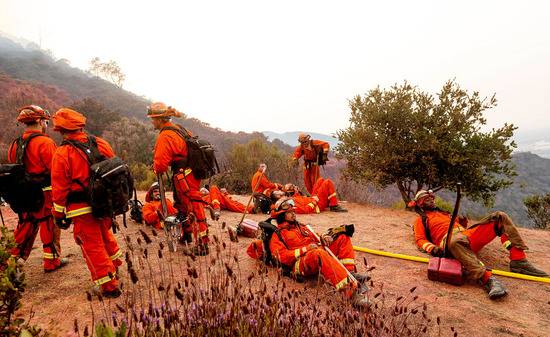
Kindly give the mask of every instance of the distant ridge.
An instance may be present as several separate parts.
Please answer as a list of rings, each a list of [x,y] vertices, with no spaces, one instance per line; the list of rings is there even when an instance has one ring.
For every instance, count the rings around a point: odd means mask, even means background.
[[[275,139],[278,139],[287,144],[293,146],[297,146],[298,144],[297,138],[300,133],[306,133],[310,135],[314,139],[322,140],[328,142],[333,149],[338,143],[338,139],[329,135],[318,133],[303,131],[294,131],[290,132],[278,133],[270,131],[262,131],[263,134],[271,141]]]

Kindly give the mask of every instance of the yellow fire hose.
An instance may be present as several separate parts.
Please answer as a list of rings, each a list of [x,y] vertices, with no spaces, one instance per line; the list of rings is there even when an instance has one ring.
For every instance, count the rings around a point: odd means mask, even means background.
[[[388,252],[371,249],[357,246],[353,246],[354,250],[371,254],[394,258],[419,262],[428,263],[429,258],[408,255]],[[514,278],[546,283],[550,283],[550,277],[539,277],[533,276],[510,272],[495,269],[491,269],[493,274]]]

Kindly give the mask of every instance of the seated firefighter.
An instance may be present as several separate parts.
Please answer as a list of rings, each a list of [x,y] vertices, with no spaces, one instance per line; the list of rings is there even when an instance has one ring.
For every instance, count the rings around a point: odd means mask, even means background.
[[[208,189],[206,186],[200,189],[201,194],[203,199],[213,210],[212,219],[219,219],[221,209],[222,210],[227,210],[231,212],[244,213],[246,208],[246,206],[238,201],[233,199],[229,194],[225,188],[219,188],[215,185],[211,185]],[[247,213],[253,213],[253,207],[248,206]]]
[[[251,257],[264,260],[266,263],[273,262],[280,264],[283,270],[297,278],[320,275],[335,288],[342,291],[345,297],[349,298],[353,304],[359,307],[367,307],[370,303],[363,293],[368,290],[366,286],[367,277],[356,272],[355,255],[350,238],[353,234],[353,225],[347,225],[334,229],[330,229],[328,233],[321,235],[322,245],[318,242],[315,234],[310,231],[307,226],[297,221],[293,200],[288,198],[282,198],[274,205],[268,225],[273,226],[273,233],[266,236],[264,231],[264,240],[255,240],[249,247],[247,252]],[[351,282],[348,272],[359,282]],[[328,253],[327,248],[336,256],[334,257]],[[266,222],[260,223],[260,227],[265,226]]]
[[[147,225],[152,226],[157,229],[163,229],[161,220],[162,208],[160,190],[158,182],[154,182],[150,187],[145,198],[146,204],[142,207],[143,219]],[[170,200],[166,199],[167,212],[167,216],[172,215],[177,213],[177,211]]]
[[[274,203],[275,202],[286,195],[294,201],[295,205],[295,212],[299,214],[310,214],[319,213],[329,208],[330,211],[337,212],[347,212],[347,210],[339,205],[338,199],[336,195],[334,183],[329,179],[319,178],[314,185],[312,197],[308,197],[300,194],[298,189],[293,184],[286,184],[283,191],[279,190],[272,191],[270,197]]]
[[[498,235],[504,247],[509,251],[510,261],[510,271],[523,274],[541,277],[548,277],[547,273],[538,269],[527,260],[524,251],[528,249],[512,220],[506,213],[498,211],[489,214],[477,223],[465,229],[456,221],[453,225],[453,233],[449,245],[449,250],[455,258],[462,263],[467,279],[479,282],[485,289],[491,299],[496,299],[506,295],[507,291],[502,283],[496,279],[477,257],[477,253]],[[418,206],[421,212],[414,225],[415,240],[418,247],[434,256],[443,256],[446,234],[450,224],[450,214],[437,208],[435,204],[435,197],[432,191],[419,190],[410,206]]]

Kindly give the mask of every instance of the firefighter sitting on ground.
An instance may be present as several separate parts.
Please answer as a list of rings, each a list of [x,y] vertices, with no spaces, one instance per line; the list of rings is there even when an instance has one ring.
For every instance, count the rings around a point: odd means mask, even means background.
[[[449,246],[449,250],[454,257],[460,261],[463,266],[467,278],[477,282],[483,286],[491,299],[496,299],[504,296],[508,293],[503,284],[492,275],[491,271],[486,268],[476,255],[482,248],[498,235],[504,247],[509,251],[510,263],[510,271],[523,274],[547,278],[548,274],[532,265],[526,258],[524,251],[528,249],[512,220],[506,213],[498,211],[489,214],[475,224],[466,228],[462,227],[457,220],[454,224],[453,234]],[[417,246],[433,256],[443,256],[445,239],[450,223],[450,214],[437,208],[435,204],[435,197],[432,191],[419,190],[409,207],[418,206],[421,212],[414,225],[415,239]],[[423,214],[425,214],[425,224],[423,223]],[[424,230],[426,226],[428,233]]]
[[[323,211],[328,207],[332,212],[347,212],[346,208],[340,207],[333,182],[329,179],[319,178],[314,186],[313,192],[311,197],[304,196],[296,192],[298,188],[291,184],[286,184],[284,191],[276,190],[271,193],[270,197],[274,203],[275,202],[286,195],[294,201],[296,207],[295,208],[296,213],[301,214],[308,214],[319,213]]]
[[[174,206],[178,211],[180,218],[193,219],[186,222],[183,229],[185,241],[191,242],[191,233],[195,243],[193,250],[196,255],[205,255],[209,254],[208,243],[208,226],[204,209],[204,202],[200,193],[201,179],[195,178],[195,172],[190,167],[193,163],[188,162],[188,146],[182,134],[188,131],[170,121],[172,117],[181,117],[182,113],[159,102],[148,107],[147,115],[151,120],[154,128],[160,132],[154,148],[153,161],[153,169],[156,174],[163,174],[171,168],[173,175],[172,180],[174,188]]]
[[[308,193],[313,194],[314,186],[320,176],[319,165],[324,165],[328,160],[328,154],[330,146],[327,142],[319,140],[312,140],[310,135],[309,135],[303,133],[298,136],[298,142],[301,144],[296,148],[291,160],[298,161],[303,155],[304,159],[304,164],[303,169],[304,179],[304,183]]]
[[[121,295],[116,273],[118,268],[122,263],[122,253],[111,230],[114,221],[109,217],[96,218],[92,214],[87,192],[90,182],[90,165],[86,155],[83,151],[69,144],[63,145],[56,149],[53,159],[51,180],[52,178],[53,215],[57,225],[63,229],[67,229],[74,222],[74,229],[73,233],[75,241],[81,248],[93,281],[101,290],[103,297],[115,298]],[[97,151],[106,158],[111,158],[115,155],[110,145],[103,139],[89,135],[83,131],[86,119],[82,114],[70,109],[62,108],[53,115],[54,130],[62,134],[64,141],[72,141],[90,145],[95,137],[96,146],[89,152],[93,153]]]
[[[315,237],[304,224],[297,221],[292,198],[280,198],[275,205],[271,213],[270,223],[275,224],[277,233],[272,234],[268,248],[271,256],[296,277],[308,277],[320,274],[335,288],[342,291],[345,297],[350,299],[355,306],[366,307],[370,304],[364,293],[367,289],[366,285],[367,277],[356,272],[355,255],[350,236],[354,233],[348,233],[344,231],[337,231],[321,235],[321,239],[337,258],[339,262],[326,251],[324,247],[318,244]],[[258,259],[264,259],[264,249],[262,240],[255,240],[248,248],[247,253],[252,257]],[[352,283],[348,275],[348,270],[355,278],[360,284]]]
[[[229,194],[225,188],[219,188],[215,185],[211,185],[207,187],[206,186],[200,189],[201,194],[203,199],[209,206],[212,210],[212,219],[217,220],[219,219],[221,210],[227,210],[231,212],[244,213],[246,206],[238,201],[233,199]],[[253,213],[253,206],[249,206],[247,212],[249,214]]]
[[[258,169],[253,176],[251,182],[252,189],[254,193],[261,193],[268,197],[273,190],[280,189],[283,187],[281,184],[272,182],[268,179],[266,174],[267,166],[265,163],[260,163]]]
[[[43,244],[43,267],[45,272],[50,272],[62,267],[67,263],[68,259],[60,259],[60,230],[55,224],[51,213],[52,205],[52,198],[50,178],[52,161],[56,146],[54,142],[45,132],[51,116],[47,111],[36,105],[29,105],[19,109],[18,122],[25,124],[25,130],[22,136],[13,142],[8,151],[8,162],[16,163],[19,152],[24,153],[23,160],[26,172],[37,180],[41,180],[44,199],[42,206],[38,211],[19,214],[19,222],[14,232],[14,236],[17,246],[11,251],[12,255],[27,260],[39,230],[41,240]],[[19,149],[19,143],[29,140],[25,149]]]
[[[142,209],[143,219],[147,225],[152,226],[159,230],[163,228],[160,214],[162,214],[162,208],[160,190],[158,182],[154,182],[150,187],[146,195],[145,199],[146,203]],[[166,203],[168,215],[172,215],[177,213],[177,211],[170,200],[166,199]]]

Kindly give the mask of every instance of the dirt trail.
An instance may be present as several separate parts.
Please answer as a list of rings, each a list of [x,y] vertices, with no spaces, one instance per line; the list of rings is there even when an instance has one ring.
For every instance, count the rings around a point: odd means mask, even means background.
[[[426,275],[426,264],[381,257],[357,252],[357,260],[363,266],[363,258],[367,259],[370,266],[376,267],[369,274],[376,283],[382,283],[387,295],[396,297],[407,292],[411,287],[416,286],[420,302],[427,302],[432,314],[441,316],[447,326],[454,326],[461,336],[550,336],[550,284],[545,284],[500,277],[509,289],[510,295],[498,301],[490,301],[479,286],[470,284],[460,287],[428,281]],[[35,248],[25,266],[28,287],[23,300],[22,316],[27,317],[34,311],[32,322],[50,331],[55,335],[64,336],[72,329],[75,318],[81,323],[90,323],[91,310],[85,294],[92,284],[79,248],[72,239],[72,230],[62,232],[63,256],[69,257],[72,263],[55,273],[43,274],[41,263],[40,241],[35,242]],[[427,256],[418,251],[413,243],[411,224],[415,217],[415,213],[344,202],[350,213],[336,213],[326,212],[316,215],[298,215],[300,222],[310,223],[319,231],[344,223],[354,223],[357,229],[353,239],[355,245],[382,250],[420,256]],[[535,264],[546,271],[550,271],[550,232],[520,229],[530,249],[528,256]],[[481,259],[490,267],[507,270],[508,259],[506,253],[496,240],[480,252]],[[248,257],[245,251],[252,239],[242,238],[231,247],[239,251],[241,268],[246,273],[257,269],[257,262]],[[241,215],[224,211],[219,222],[211,222],[211,233],[226,238],[221,229],[221,223],[236,224]],[[128,227],[116,234],[123,249],[123,235],[139,236],[138,230],[143,227],[128,220]],[[15,216],[3,207],[4,216],[11,227],[15,224]],[[249,218],[259,221],[265,219],[266,215],[250,215]],[[235,196],[239,201],[246,202],[247,198],[243,196]],[[128,277],[122,274],[123,281]]]

